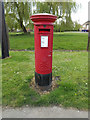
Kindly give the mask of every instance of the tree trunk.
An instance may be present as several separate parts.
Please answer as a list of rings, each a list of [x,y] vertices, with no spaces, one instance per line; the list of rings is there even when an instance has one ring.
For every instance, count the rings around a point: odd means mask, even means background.
[[[7,33],[8,35],[6,28],[5,18],[4,11],[4,4],[2,2],[2,59],[3,59],[7,57],[9,57],[9,51],[8,47],[9,49],[8,44],[8,39],[9,41],[8,37]]]
[[[0,51],[1,53],[1,49],[2,39],[2,2],[0,0]],[[1,59],[1,54],[0,57]]]
[[[24,33],[27,33],[27,31],[24,25],[22,25],[22,29]]]
[[[90,30],[89,28],[88,39],[87,50],[88,51],[89,51],[89,47],[90,41]]]
[[[23,26],[23,21],[21,16],[19,7],[16,1],[15,3],[14,3],[17,8],[18,14],[19,15],[19,19],[16,20],[19,22],[19,23],[24,33],[27,33],[27,31],[24,25]]]
[[[20,20],[20,25],[24,33],[27,33],[27,31],[24,25],[23,26],[23,22],[24,21]]]
[[[90,21],[89,23],[89,27],[88,31],[89,29],[88,34],[88,39],[87,50],[88,52],[90,50],[89,46],[90,42]]]

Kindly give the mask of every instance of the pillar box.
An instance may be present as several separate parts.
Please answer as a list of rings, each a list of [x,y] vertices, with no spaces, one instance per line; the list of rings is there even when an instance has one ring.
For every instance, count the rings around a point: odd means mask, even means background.
[[[53,44],[53,24],[57,18],[57,16],[49,14],[42,13],[40,14],[36,14],[31,16],[30,18],[34,23],[34,32],[35,48],[35,81],[37,85],[42,86],[50,86],[52,81],[52,60]]]

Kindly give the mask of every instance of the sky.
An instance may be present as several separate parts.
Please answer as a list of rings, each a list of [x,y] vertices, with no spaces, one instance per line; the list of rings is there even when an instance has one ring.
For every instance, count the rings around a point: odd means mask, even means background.
[[[83,24],[87,21],[88,21],[88,3],[90,0],[75,0],[76,2],[80,4],[81,2],[81,7],[79,8],[78,9],[76,13],[72,13],[72,20],[75,21],[76,21],[82,25]]]

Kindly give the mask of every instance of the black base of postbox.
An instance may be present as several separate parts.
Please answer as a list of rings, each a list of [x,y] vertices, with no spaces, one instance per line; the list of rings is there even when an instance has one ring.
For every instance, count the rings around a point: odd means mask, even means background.
[[[35,72],[35,81],[37,85],[42,86],[47,86],[51,85],[52,79],[52,73],[48,74],[39,74]]]

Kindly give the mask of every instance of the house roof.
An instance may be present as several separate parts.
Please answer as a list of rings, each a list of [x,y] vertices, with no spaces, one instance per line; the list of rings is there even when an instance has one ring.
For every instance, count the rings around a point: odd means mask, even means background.
[[[90,23],[90,21],[88,21],[83,24],[84,25],[89,25]]]

